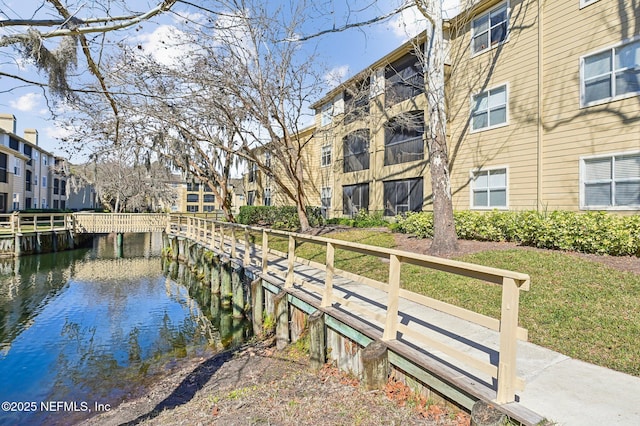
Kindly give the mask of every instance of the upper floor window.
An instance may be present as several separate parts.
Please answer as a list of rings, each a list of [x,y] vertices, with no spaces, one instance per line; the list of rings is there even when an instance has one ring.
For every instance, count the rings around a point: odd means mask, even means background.
[[[333,110],[333,104],[331,103],[327,103],[321,107],[321,126],[326,126],[330,124],[331,124],[332,120]]]
[[[22,160],[18,158],[14,158],[14,175],[18,177],[21,176],[22,162]]]
[[[214,203],[215,201],[215,195],[213,194],[204,194],[203,198],[203,202],[208,203]]]
[[[257,176],[258,167],[256,163],[252,162],[249,167],[248,182],[253,182],[256,180]]]
[[[369,169],[369,129],[361,129],[355,131],[344,137],[343,142],[344,154],[343,169],[344,173],[352,172],[356,171]]]
[[[386,86],[385,102],[387,106],[395,105],[400,102],[414,97],[424,92],[425,86],[423,68],[422,64],[414,52],[412,52],[401,59],[388,66],[385,72]]]
[[[66,196],[66,182],[65,180],[61,180],[60,183],[60,195],[65,196]]]
[[[42,158],[42,164],[45,166],[49,165],[48,164],[48,157],[45,155],[43,155]]]
[[[388,123],[385,129],[385,148],[384,165],[392,165],[424,159],[424,143],[423,138],[424,130],[424,115],[423,111],[415,111],[410,113],[402,114],[396,117]]]
[[[508,101],[506,84],[498,87],[491,89],[473,96],[473,100],[471,117],[472,123],[472,130],[486,129],[496,127],[507,123],[507,107]]]
[[[15,138],[10,136],[9,139],[9,144],[10,148],[16,151],[19,151],[20,142],[16,139]]]
[[[271,166],[271,157],[272,157],[270,152],[265,152],[264,155],[264,164],[266,168],[270,168]]]
[[[583,159],[581,176],[582,186],[582,207],[587,208],[632,207],[640,207],[640,153],[635,153]]]
[[[254,205],[255,201],[255,191],[248,191],[247,196],[246,203],[249,207],[250,206]]]
[[[477,171],[472,172],[472,184],[471,188],[472,192],[472,208],[505,208],[507,205],[507,173],[506,168]]]
[[[42,176],[42,187],[45,188],[47,187],[47,178],[46,176]]]
[[[321,190],[321,209],[323,217],[328,218],[328,214],[330,209],[331,209],[331,203],[332,191],[331,187],[322,187]]]
[[[330,145],[325,145],[321,147],[321,166],[323,167],[331,165],[332,161],[332,146]]]
[[[581,62],[582,66],[581,79],[581,104],[585,106],[595,103],[612,100],[618,98],[640,94],[640,39],[620,46],[613,47],[601,52],[583,57]]]
[[[7,168],[8,158],[7,154],[4,153],[0,153],[0,182],[4,183],[8,183]]]
[[[346,124],[365,118],[369,114],[370,108],[369,104],[370,92],[370,81],[368,78],[365,80],[357,83],[346,90],[345,89],[344,96],[345,109],[344,122]]]
[[[199,195],[197,194],[187,194],[187,202],[199,202]]]
[[[191,182],[187,183],[187,191],[191,191],[189,192],[195,191],[199,191],[199,185],[198,183],[194,183]]]
[[[503,3],[502,5],[495,8],[481,16],[473,20],[472,25],[472,42],[471,46],[473,55],[482,52],[494,47],[505,40],[508,34],[508,10],[507,3]]]
[[[580,0],[580,6],[581,8],[589,5],[598,1],[599,0]]]
[[[59,194],[60,180],[56,178],[54,178],[53,183],[53,193],[54,195],[58,195]]]

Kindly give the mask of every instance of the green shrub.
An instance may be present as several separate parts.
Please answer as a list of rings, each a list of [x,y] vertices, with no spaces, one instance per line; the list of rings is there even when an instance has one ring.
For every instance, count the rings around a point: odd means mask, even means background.
[[[594,212],[580,213],[565,211],[554,211],[548,214],[535,211],[509,212],[493,211],[489,212],[457,211],[454,215],[458,237],[464,239],[491,241],[510,241],[541,248],[576,251],[588,253],[615,255],[631,255],[640,256],[640,215],[626,216],[611,215],[605,212]],[[411,212],[397,218],[397,223],[392,227],[396,231],[415,235],[421,238],[433,237],[433,214],[428,212],[415,213]]]
[[[289,230],[294,230],[299,229],[300,225],[297,209],[295,206],[242,206],[237,218],[238,222],[242,224],[269,227],[276,229]],[[324,220],[321,214],[321,209],[316,207],[307,207],[307,216],[311,226],[318,226],[322,224]]]

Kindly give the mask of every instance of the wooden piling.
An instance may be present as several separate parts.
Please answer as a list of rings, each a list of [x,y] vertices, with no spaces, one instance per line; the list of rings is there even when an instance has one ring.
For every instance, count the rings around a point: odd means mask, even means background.
[[[288,308],[287,293],[283,291],[278,294],[274,297],[275,307],[275,311],[276,319],[275,317],[276,329],[276,348],[280,350],[284,349],[289,343],[289,321]]]
[[[317,310],[309,316],[308,321],[309,341],[310,363],[311,367],[315,369],[319,369],[326,363],[326,342],[324,318],[324,312]]]
[[[363,368],[363,383],[366,389],[369,390],[383,389],[387,383],[389,372],[389,365],[387,353],[387,347],[381,342],[374,341],[367,346],[362,350],[361,357]]]

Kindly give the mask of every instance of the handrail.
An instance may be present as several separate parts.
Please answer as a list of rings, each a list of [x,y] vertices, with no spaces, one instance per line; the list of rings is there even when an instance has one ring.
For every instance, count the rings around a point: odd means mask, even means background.
[[[273,254],[286,259],[286,271],[283,276],[285,288],[291,288],[296,281],[294,267],[296,261],[307,264],[325,271],[325,285],[321,289],[309,283],[301,284],[319,291],[322,296],[321,307],[328,307],[337,302],[354,310],[379,321],[384,325],[382,340],[394,340],[400,332],[435,348],[497,379],[497,391],[496,402],[501,404],[514,401],[516,391],[523,388],[524,380],[516,376],[516,340],[527,340],[527,330],[518,326],[519,292],[529,290],[531,278],[527,274],[458,261],[323,237],[172,214],[167,225],[167,232],[181,235],[235,257],[238,229],[244,233],[244,264],[251,264],[248,246],[250,232],[262,234],[262,257],[258,261],[263,274],[269,273],[268,254]],[[400,297],[480,325],[499,332],[499,361],[497,366],[473,357],[452,347],[417,333],[399,321],[398,314]],[[400,270],[403,263],[473,278],[502,286],[502,302],[500,320],[400,288]],[[333,291],[334,276],[341,276],[386,291],[388,296],[386,314],[382,316],[337,295]],[[335,268],[335,249],[344,250],[378,257],[389,261],[389,275],[386,283]],[[307,242],[325,246],[325,264],[295,257],[296,242]],[[287,253],[283,253],[269,248],[269,240],[271,236],[288,239]]]

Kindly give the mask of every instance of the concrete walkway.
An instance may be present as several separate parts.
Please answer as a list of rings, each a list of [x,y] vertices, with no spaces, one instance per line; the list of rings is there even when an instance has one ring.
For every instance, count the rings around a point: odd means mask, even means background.
[[[625,374],[570,358],[559,353],[528,342],[518,342],[517,357],[517,374],[525,380],[525,388],[517,394],[516,402],[510,404],[562,426],[585,426],[589,425],[610,426],[618,425],[640,426],[640,378]],[[498,357],[499,337],[497,332],[401,298],[399,305],[400,320],[415,330],[453,346],[483,360],[490,360],[492,364],[497,365]],[[397,340],[419,351],[431,363],[435,359],[450,369],[459,373],[458,379],[468,385],[487,388],[478,394],[486,394],[487,389],[495,395],[495,380],[445,355],[399,335]],[[382,313],[386,311],[387,296],[386,292],[337,276],[334,279],[334,293],[373,311]],[[324,286],[324,271],[296,262],[294,287],[299,291],[303,291],[319,301],[322,297],[317,289],[310,289],[304,282],[320,287]],[[286,260],[269,254],[269,278],[282,283],[287,268]],[[382,330],[383,324],[367,318],[367,324]],[[261,255],[260,249],[252,248],[253,260],[259,259]],[[358,315],[345,308],[345,312],[358,320]],[[238,248],[238,258],[242,258],[243,248],[241,244]],[[340,309],[340,305],[334,304],[335,308]]]

